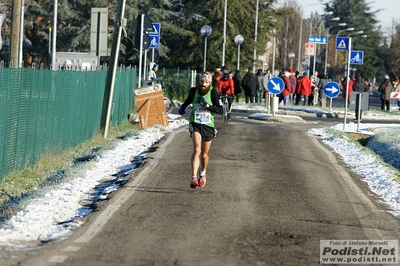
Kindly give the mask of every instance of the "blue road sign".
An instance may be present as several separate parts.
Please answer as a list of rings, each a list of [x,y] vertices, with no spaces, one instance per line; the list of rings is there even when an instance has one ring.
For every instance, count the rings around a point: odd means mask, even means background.
[[[347,37],[337,37],[336,40],[336,50],[348,50],[349,48],[349,38]]]
[[[150,44],[149,48],[154,48],[158,49],[159,48],[160,40],[160,36],[156,35],[149,35],[150,40]]]
[[[277,77],[273,77],[268,81],[267,86],[270,93],[274,94],[278,94],[282,92],[284,88],[284,82],[281,78]]]
[[[338,84],[335,82],[331,82],[327,83],[324,89],[325,92],[328,98],[333,98],[337,97],[340,91],[340,89],[339,84]]]
[[[364,52],[362,51],[351,51],[350,56],[350,64],[356,64],[360,65],[364,63],[363,62]]]
[[[160,35],[161,27],[160,23],[152,23],[153,27],[153,31],[148,33],[150,40],[150,44],[149,48],[153,48],[158,49],[160,45]]]
[[[148,32],[149,35],[156,35],[160,36],[160,33],[161,27],[160,23],[152,23],[153,29],[153,31],[152,32]]]
[[[308,39],[308,43],[324,44],[326,44],[326,37],[313,36],[309,36]]]

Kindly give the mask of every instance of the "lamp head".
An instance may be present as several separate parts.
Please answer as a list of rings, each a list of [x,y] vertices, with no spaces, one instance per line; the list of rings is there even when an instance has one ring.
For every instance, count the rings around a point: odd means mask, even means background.
[[[202,36],[207,37],[211,35],[212,33],[212,28],[210,26],[206,25],[205,25],[201,28],[201,32]]]
[[[237,45],[241,45],[244,41],[244,37],[241,35],[236,35],[234,39],[234,41]]]

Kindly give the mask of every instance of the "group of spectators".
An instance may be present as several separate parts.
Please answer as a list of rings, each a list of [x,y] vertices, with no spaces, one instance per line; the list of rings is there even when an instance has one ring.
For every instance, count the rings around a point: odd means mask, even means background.
[[[247,73],[242,77],[239,70],[236,70],[235,72],[227,70],[224,67],[220,68],[215,69],[212,86],[217,89],[220,95],[230,95],[234,97],[236,102],[238,103],[244,92],[245,99],[245,103],[262,103],[264,96],[265,91],[264,84],[264,79],[265,75],[270,75],[269,69],[265,74],[262,69],[258,69],[257,73],[255,74],[252,67],[249,67]]]
[[[279,103],[283,103],[285,105],[300,105],[298,104],[314,106],[319,105],[322,107],[327,107],[326,95],[323,89],[329,81],[328,77],[321,73],[320,75],[316,70],[315,75],[309,76],[307,72],[303,72],[301,76],[299,71],[293,72],[292,68],[280,70],[279,76],[284,82],[284,87],[283,91],[279,95]]]
[[[309,76],[307,72],[303,72],[301,76],[299,71],[294,71],[290,68],[281,70],[278,76],[284,81],[284,89],[279,95],[279,104],[288,105],[303,105],[327,107],[328,101],[325,91],[325,86],[330,82],[329,78],[325,74],[316,72]],[[220,95],[230,95],[233,97],[229,101],[230,108],[234,98],[237,103],[244,92],[245,103],[262,103],[268,88],[265,87],[265,78],[269,79],[272,77],[269,68],[265,73],[261,68],[254,74],[253,67],[249,67],[247,73],[242,77],[239,70],[234,71],[230,71],[223,68],[216,68],[213,78],[213,87],[217,89]],[[368,92],[370,89],[370,83],[359,74],[355,77],[350,76],[343,79],[339,84],[342,90],[342,98],[350,97],[351,92]],[[380,86],[378,90],[381,94],[381,110],[390,111],[390,103],[391,93],[395,91],[400,93],[400,81],[396,80],[392,85],[388,75],[384,75],[384,81]],[[400,111],[400,98],[398,98],[398,105]],[[347,87],[349,91],[347,96]],[[358,118],[356,111],[356,120]]]

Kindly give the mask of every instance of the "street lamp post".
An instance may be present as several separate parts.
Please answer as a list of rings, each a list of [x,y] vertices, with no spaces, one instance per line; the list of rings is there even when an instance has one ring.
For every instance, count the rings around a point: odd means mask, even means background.
[[[293,58],[295,57],[295,53],[293,52],[292,52],[288,54],[288,56],[290,60],[290,67],[292,70],[293,66]]]
[[[346,31],[352,31],[355,29],[352,27],[350,28],[348,28],[343,30],[339,30],[337,34],[336,35],[336,39],[337,39],[340,33]],[[336,48],[335,55],[335,67],[337,64],[337,50]]]
[[[317,16],[313,16],[311,19],[310,24],[310,31],[309,36],[312,36],[312,29],[313,19]],[[326,16],[331,15],[334,13],[331,11],[329,12],[325,12],[324,15]]]
[[[240,46],[244,41],[244,37],[241,35],[236,35],[234,39],[235,42],[238,46],[238,53],[237,66],[237,70],[241,69],[240,68]]]
[[[322,21],[319,25],[319,36],[322,36],[322,27],[324,24]],[[339,21],[340,19],[340,17],[336,17],[329,20],[330,21]],[[320,54],[320,51],[318,50],[317,54]],[[317,47],[320,49],[320,46]]]
[[[256,5],[256,11],[255,28],[255,32],[254,43],[255,41],[253,60],[253,73],[255,73],[256,56],[257,52],[256,48],[257,40],[257,36],[258,20],[258,16],[259,4],[259,0],[257,0]]]
[[[207,39],[212,33],[212,28],[209,26],[208,25],[204,25],[201,29],[201,33],[205,38],[204,56],[203,71],[206,71],[206,63],[207,47]]]
[[[316,48],[317,44],[315,44],[314,47],[314,53],[313,68],[313,74],[315,73],[316,57]],[[315,17],[315,16],[311,18],[310,25],[310,35],[308,36],[312,36],[312,24],[313,20]],[[325,12],[324,15],[326,16],[331,15],[334,13],[331,11],[329,12]],[[310,72],[311,74],[311,71]]]
[[[361,31],[356,31],[358,32],[353,32],[348,35],[347,37],[350,37],[351,35],[358,34],[362,34],[365,32]]]
[[[298,58],[298,61],[297,70],[301,71],[300,70],[301,55],[302,39],[302,30],[303,22],[303,18],[301,17],[300,25],[299,40]],[[314,5],[323,5],[327,3],[324,1],[322,1],[322,2],[310,4],[305,6],[306,7]]]
[[[222,66],[225,66],[225,54],[226,38],[226,29],[227,13],[227,0],[225,0],[224,7],[224,16],[223,33],[223,37],[222,54]]]
[[[332,26],[327,29],[327,41],[325,55],[325,65],[324,72],[326,76],[327,74],[327,69],[328,59],[327,61],[328,57],[329,39],[330,35],[329,34],[330,29],[334,26]],[[348,25],[345,23],[341,23],[337,25],[342,27]]]

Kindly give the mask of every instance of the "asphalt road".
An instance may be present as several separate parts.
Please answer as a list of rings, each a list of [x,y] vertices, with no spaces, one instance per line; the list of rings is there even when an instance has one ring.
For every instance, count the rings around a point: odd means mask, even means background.
[[[53,243],[48,243],[37,249],[21,251],[0,250],[0,264],[5,266],[12,265],[97,265],[319,265],[320,240],[359,240],[372,239],[376,240],[399,239],[400,223],[369,189],[359,176],[349,171],[337,156],[314,137],[306,133],[309,127],[328,126],[324,123],[268,123],[250,120],[234,115],[230,123],[224,126],[218,118],[217,125],[219,132],[212,145],[206,185],[203,189],[190,189],[190,160],[192,145],[186,128],[169,134],[155,146],[146,162],[129,183],[113,194],[110,199],[97,204],[96,211],[84,219],[85,223],[66,240]]]

